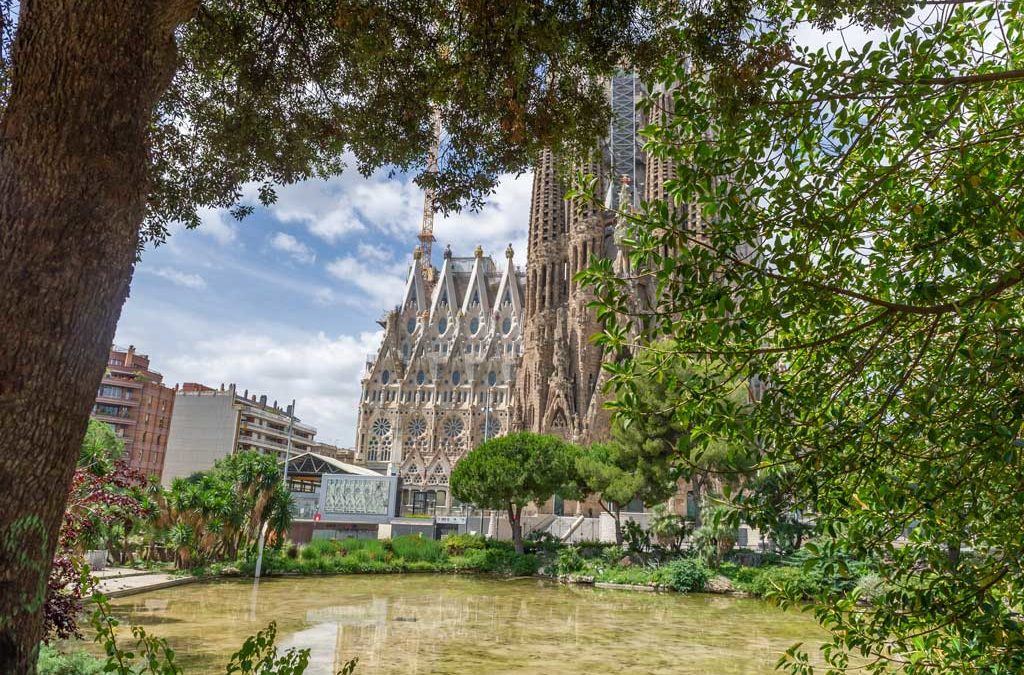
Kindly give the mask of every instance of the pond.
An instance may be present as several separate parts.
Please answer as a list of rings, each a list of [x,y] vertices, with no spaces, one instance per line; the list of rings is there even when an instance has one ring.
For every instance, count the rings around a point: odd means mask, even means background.
[[[309,675],[331,675],[348,659],[359,656],[358,675],[429,674],[467,675],[518,674],[600,675],[607,673],[666,674],[770,674],[780,653],[795,642],[819,643],[824,635],[809,615],[779,609],[763,601],[700,594],[682,595],[572,587],[534,579],[507,580],[435,575],[364,576],[263,579],[258,586],[244,580],[195,583],[111,601],[116,614],[168,639],[186,673],[222,673],[229,656],[249,636],[273,620],[278,624],[279,645],[311,648]]]

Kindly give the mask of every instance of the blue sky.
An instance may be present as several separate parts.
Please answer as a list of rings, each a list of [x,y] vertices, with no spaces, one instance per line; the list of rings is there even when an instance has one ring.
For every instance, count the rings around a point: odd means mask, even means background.
[[[174,229],[166,244],[146,251],[135,272],[130,297],[123,310],[115,338],[118,345],[133,344],[150,358],[168,385],[194,380],[213,386],[231,382],[282,402],[297,399],[297,415],[318,428],[318,439],[347,446],[353,442],[360,377],[366,356],[375,352],[381,335],[376,320],[399,300],[422,216],[422,194],[408,176],[389,178],[383,171],[367,179],[352,170],[330,181],[309,181],[280,189],[278,203],[237,223],[223,211],[204,211],[202,226],[195,230]],[[478,243],[502,265],[504,247],[512,241],[518,265],[524,265],[531,176],[505,176],[484,210],[435,218],[435,265],[449,242],[457,255],[470,255]]]

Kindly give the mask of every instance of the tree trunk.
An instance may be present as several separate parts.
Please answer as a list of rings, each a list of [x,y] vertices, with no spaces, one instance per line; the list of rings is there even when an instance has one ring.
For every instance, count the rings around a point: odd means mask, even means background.
[[[515,507],[511,502],[508,506],[509,520],[512,532],[515,553],[520,554],[524,553],[524,549],[522,536],[521,513],[521,507]]]
[[[615,503],[614,511],[613,515],[615,532],[615,539],[616,545],[621,547],[623,544],[623,539],[621,523],[621,508],[619,504]]]
[[[174,29],[195,11],[196,0],[149,1],[93,0],[85,4],[68,0],[22,0],[17,35],[12,48],[12,85],[0,129],[0,422],[0,673],[17,675],[35,672],[47,582],[71,477],[122,305],[129,289],[148,192],[148,130],[158,98],[169,84],[175,68]]]

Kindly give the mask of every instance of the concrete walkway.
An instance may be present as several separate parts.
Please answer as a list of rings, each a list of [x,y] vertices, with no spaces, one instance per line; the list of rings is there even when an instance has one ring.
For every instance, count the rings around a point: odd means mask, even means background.
[[[96,587],[108,597],[113,598],[126,596],[158,589],[187,584],[197,581],[197,577],[187,576],[178,576],[170,574],[127,568],[110,567],[92,574],[100,580]]]

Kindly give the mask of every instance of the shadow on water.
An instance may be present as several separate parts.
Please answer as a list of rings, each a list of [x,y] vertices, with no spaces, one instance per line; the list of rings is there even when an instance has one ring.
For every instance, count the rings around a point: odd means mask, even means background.
[[[533,579],[507,581],[470,577],[423,575],[386,575],[279,579],[216,581],[172,588],[112,601],[115,613],[168,639],[188,673],[221,673],[230,654],[250,635],[276,620],[280,646],[311,648],[309,675],[326,675],[354,656],[360,657],[358,675],[437,674],[459,675],[557,673],[563,675],[595,675],[606,673],[753,675],[772,672],[781,652],[796,642],[817,643],[824,635],[808,615],[781,610],[762,601],[705,595],[657,594],[563,586]]]

